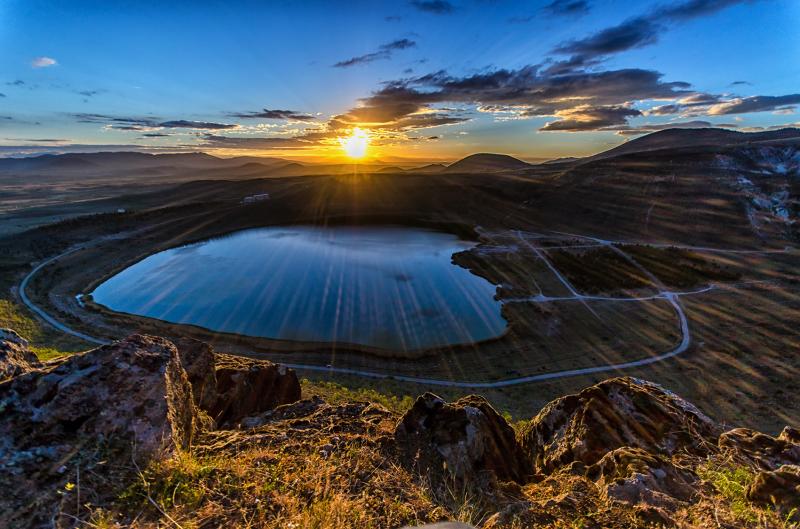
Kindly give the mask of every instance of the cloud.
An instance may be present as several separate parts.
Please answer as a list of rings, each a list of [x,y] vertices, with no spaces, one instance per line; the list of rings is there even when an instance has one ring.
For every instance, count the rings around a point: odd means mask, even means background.
[[[714,124],[708,121],[702,120],[691,120],[693,121],[662,123],[658,124],[648,123],[635,126],[626,125],[615,127],[610,127],[605,130],[614,131],[621,136],[646,134],[663,130],[679,128],[683,129],[706,128],[738,128],[737,124]]]
[[[742,80],[738,80],[733,82],[728,86],[740,86],[744,85],[748,86],[752,86],[752,83]]]
[[[56,139],[46,138],[42,139],[20,138],[5,138],[6,140],[11,141],[18,141],[34,143],[46,143],[44,144],[53,143],[68,143],[72,140],[64,139]]]
[[[97,90],[88,90],[78,91],[77,94],[81,95],[87,98],[89,98],[103,93],[107,91],[100,89]]]
[[[230,113],[229,116],[238,118],[249,119],[265,119],[282,120],[305,121],[312,121],[316,118],[311,115],[302,113],[292,110],[271,110],[266,108],[259,111],[235,113]]]
[[[301,148],[310,146],[315,144],[315,142],[298,137],[240,137],[224,136],[212,134],[203,134],[201,147],[212,148],[247,149],[258,149],[263,150],[279,148],[284,149]]]
[[[772,111],[778,113],[790,113],[794,110],[796,105],[800,105],[800,94],[791,94],[779,96],[769,96],[759,95],[744,97],[726,97],[712,94],[698,93],[684,98],[678,99],[673,103],[654,107],[646,111],[645,114],[662,116],[679,114],[687,117],[707,115],[725,115]]]
[[[669,23],[677,23],[708,15],[733,5],[753,2],[759,0],[689,0],[664,6],[643,15],[629,19],[615,26],[603,29],[587,37],[564,42],[554,48],[553,53],[564,55],[572,55],[569,60],[560,62],[560,70],[583,68],[596,64],[613,54],[643,47],[656,43],[660,33],[664,31]]]
[[[577,66],[581,66],[586,62],[596,58],[627,50],[638,48],[655,43],[661,30],[660,26],[644,17],[639,17],[624,22],[616,26],[605,29],[589,37],[563,43],[552,50],[556,54],[572,54]]]
[[[723,115],[747,113],[751,112],[778,111],[793,109],[795,105],[800,104],[800,93],[780,96],[753,96],[741,98],[736,98],[713,105],[708,110],[709,115]]]
[[[168,137],[172,134],[153,132],[149,132],[151,133],[146,133],[142,134],[142,137],[153,138],[164,137]]]
[[[477,106],[479,111],[508,115],[518,119],[536,117],[556,116],[567,122],[563,123],[557,121],[547,125],[547,130],[591,130],[625,122],[627,118],[640,114],[629,102],[650,99],[676,99],[692,95],[689,84],[682,82],[663,82],[660,73],[648,70],[628,69],[598,72],[582,72],[556,76],[540,71],[534,64],[515,70],[499,69],[463,77],[454,77],[443,71],[434,72],[423,76],[386,83],[383,87],[359,102],[359,106],[331,119],[327,125],[330,131],[355,126],[398,132],[414,129],[461,123],[471,118],[461,110],[441,108],[442,104],[457,103]]]
[[[56,60],[52,58],[44,56],[34,58],[31,62],[31,66],[34,68],[42,68],[54,66],[58,64]]]
[[[410,4],[417,9],[424,12],[440,15],[450,14],[455,11],[455,7],[449,2],[445,0],[412,0]]]
[[[78,122],[85,123],[98,123],[103,124],[112,129],[126,131],[151,131],[163,128],[179,128],[203,130],[216,130],[237,129],[240,125],[186,120],[172,120],[164,121],[158,118],[154,117],[113,116],[104,114],[86,113],[78,113],[72,115]]]
[[[4,98],[7,97],[5,94],[1,93],[0,94],[0,98]]]
[[[377,51],[348,59],[335,63],[332,67],[343,68],[350,67],[358,65],[391,58],[394,51],[408,49],[416,46],[416,42],[406,38],[396,40],[380,46]]]
[[[25,85],[25,82],[22,80],[18,80],[20,79],[4,83],[9,86],[20,86]]]
[[[628,118],[641,115],[641,111],[625,106],[614,106],[594,107],[586,105],[582,105],[570,109],[557,111],[555,115],[561,119],[546,124],[539,130],[546,131],[555,131],[578,132],[598,130],[614,126],[626,124]]]
[[[581,15],[589,12],[590,8],[589,3],[585,0],[553,0],[551,3],[544,7],[544,10],[553,15],[566,16],[572,16]]]
[[[690,0],[685,2],[665,6],[656,10],[652,16],[655,18],[662,18],[674,21],[682,21],[708,15],[734,5],[745,3],[751,3],[758,0]]]

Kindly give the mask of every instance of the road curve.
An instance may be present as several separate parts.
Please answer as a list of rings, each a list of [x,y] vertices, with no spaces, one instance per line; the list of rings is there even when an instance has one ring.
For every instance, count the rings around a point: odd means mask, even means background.
[[[36,273],[46,266],[69,254],[73,253],[86,247],[88,245],[80,245],[71,248],[62,253],[44,260],[36,266],[24,277],[19,286],[19,295],[23,303],[27,307],[50,325],[60,331],[77,337],[89,342],[102,345],[109,343],[108,341],[93,337],[75,330],[60,322],[32,302],[27,295],[26,290],[29,283]]]
[[[680,295],[705,292],[708,288],[700,291],[682,293],[663,291],[653,297],[667,300],[673,307],[679,320],[681,341],[675,348],[660,354],[633,361],[591,367],[557,371],[490,382],[457,381],[400,375],[339,367],[289,363],[280,364],[298,370],[351,375],[375,379],[389,379],[432,386],[459,388],[498,388],[563,378],[621,370],[653,364],[679,355],[687,350],[691,342],[691,336],[687,317],[678,299]],[[96,344],[104,345],[111,342],[75,330],[60,322],[32,302],[26,294],[26,289],[31,280],[41,269],[65,256],[85,248],[92,243],[87,243],[69,249],[38,264],[24,277],[19,286],[20,298],[28,308],[49,324],[58,330]],[[560,300],[603,299],[599,297],[583,296],[579,294],[574,298],[562,298]],[[558,301],[548,299],[536,300],[525,300],[535,302]]]

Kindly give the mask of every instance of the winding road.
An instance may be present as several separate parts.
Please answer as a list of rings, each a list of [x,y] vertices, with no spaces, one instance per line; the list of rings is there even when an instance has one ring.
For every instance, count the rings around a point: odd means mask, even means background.
[[[549,297],[541,295],[510,299],[506,302],[547,303],[557,301],[580,301],[586,305],[586,301],[642,301],[660,299],[666,299],[672,306],[678,318],[681,340],[677,346],[667,352],[633,361],[530,375],[490,382],[459,381],[410,376],[339,367],[289,363],[280,363],[285,366],[298,370],[350,375],[374,379],[388,379],[431,386],[458,388],[500,388],[528,383],[621,370],[649,365],[680,355],[688,349],[691,343],[691,335],[687,317],[679,301],[679,296],[700,294],[713,289],[713,285],[699,290],[687,292],[674,292],[665,290],[651,296],[636,298],[586,296],[578,293],[552,265],[541,252],[536,251],[537,255],[546,263],[573,295],[565,297]],[[23,303],[40,318],[58,330],[92,343],[103,345],[111,342],[78,331],[62,323],[38,306],[27,296],[26,289],[33,277],[45,267],[70,254],[100,242],[96,241],[75,246],[38,264],[24,277],[19,286],[19,294]],[[582,236],[594,240],[603,245],[609,242]]]

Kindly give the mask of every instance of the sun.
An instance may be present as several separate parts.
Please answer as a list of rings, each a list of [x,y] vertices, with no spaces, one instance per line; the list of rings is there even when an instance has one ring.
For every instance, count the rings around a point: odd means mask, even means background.
[[[350,136],[344,137],[340,137],[339,141],[346,155],[351,158],[358,159],[365,157],[369,143],[369,136],[367,132],[357,127],[351,131]]]

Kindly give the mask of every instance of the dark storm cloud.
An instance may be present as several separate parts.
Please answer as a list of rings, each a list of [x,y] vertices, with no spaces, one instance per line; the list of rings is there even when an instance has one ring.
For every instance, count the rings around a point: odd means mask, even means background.
[[[332,66],[339,68],[344,68],[391,58],[394,51],[408,49],[416,46],[416,42],[406,38],[402,38],[380,46],[377,51],[348,59],[336,63]]]
[[[590,9],[589,3],[584,0],[555,0],[543,8],[544,10],[553,15],[572,16],[588,13]]]
[[[424,12],[440,15],[450,14],[450,13],[454,12],[455,8],[451,3],[445,0],[412,0],[410,4],[417,9]]]
[[[625,124],[628,118],[641,115],[640,111],[629,107],[621,106],[610,106],[600,107],[580,106],[568,110],[556,112],[559,121],[549,122],[539,130],[546,131],[556,131],[575,132],[592,131]]]
[[[289,120],[300,121],[313,121],[315,118],[311,115],[292,110],[280,110],[276,109],[272,110],[266,108],[259,111],[236,113],[229,114],[229,116],[238,118],[249,119],[251,118],[258,119]]]
[[[553,53],[572,56],[569,60],[560,64],[563,72],[567,67],[582,68],[595,64],[613,54],[650,45],[657,42],[660,33],[664,31],[669,23],[677,23],[708,15],[733,5],[754,2],[759,0],[690,0],[661,7],[643,15],[629,19],[615,26],[601,30],[594,34],[584,38],[567,41],[555,47]]]
[[[711,106],[707,113],[713,115],[724,115],[754,112],[789,110],[793,109],[795,105],[800,104],[800,94],[791,94],[780,96],[752,96],[748,97],[731,99]]]

